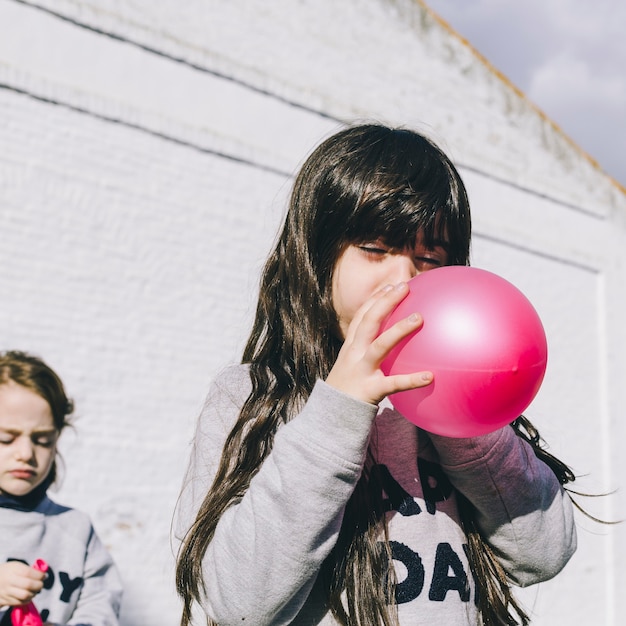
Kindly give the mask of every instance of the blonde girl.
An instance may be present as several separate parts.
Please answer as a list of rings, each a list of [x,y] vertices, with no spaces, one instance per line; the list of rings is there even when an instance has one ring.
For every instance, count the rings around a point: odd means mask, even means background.
[[[89,518],[82,512],[57,504],[48,497],[48,489],[55,480],[58,438],[66,427],[73,408],[59,376],[40,358],[18,351],[0,352],[0,625],[11,624],[11,613],[14,607],[33,603],[47,626],[74,625],[117,626],[122,590],[118,572],[109,554],[95,533]],[[49,565],[45,574],[33,566],[39,558]]]

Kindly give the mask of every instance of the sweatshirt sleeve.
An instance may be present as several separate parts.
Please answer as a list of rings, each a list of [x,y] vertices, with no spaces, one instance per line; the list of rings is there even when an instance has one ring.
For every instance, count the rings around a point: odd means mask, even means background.
[[[206,592],[203,607],[208,616],[222,625],[250,623],[256,626],[289,624],[307,599],[320,568],[336,541],[341,525],[344,508],[362,471],[371,427],[378,407],[347,397],[319,380],[302,411],[277,431],[272,450],[253,479],[244,497],[222,515],[202,564]],[[189,469],[181,498],[178,528],[180,538],[191,524],[212,480],[225,439],[237,417],[250,385],[247,369],[240,367],[229,372],[214,384],[198,422]]]
[[[516,435],[512,427],[508,426],[493,433],[469,439],[454,439],[433,435],[429,435],[439,455],[442,466],[455,488],[467,498],[476,510],[478,526],[484,538],[495,552],[511,580],[522,587],[552,578],[564,567],[576,549],[576,534],[571,500],[559,483],[551,469],[535,456],[532,446]]]
[[[84,578],[77,605],[70,620],[66,622],[68,626],[118,626],[118,619],[123,591],[122,584],[118,571],[108,551],[92,528],[86,550]]]

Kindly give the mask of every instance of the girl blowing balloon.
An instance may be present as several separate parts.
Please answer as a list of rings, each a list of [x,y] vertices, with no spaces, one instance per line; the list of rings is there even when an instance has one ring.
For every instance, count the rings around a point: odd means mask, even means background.
[[[179,510],[181,544],[177,567],[177,586],[184,603],[181,625],[189,625],[197,602],[211,624],[387,626],[505,624],[527,624],[528,618],[511,594],[510,585],[526,586],[551,578],[563,568],[577,547],[571,502],[561,485],[574,479],[569,469],[541,448],[539,436],[524,418],[491,434],[458,440],[429,434],[404,419],[385,398],[392,393],[431,384],[430,371],[385,377],[379,366],[394,345],[422,324],[418,310],[379,335],[380,324],[407,294],[407,281],[417,274],[444,265],[468,265],[471,227],[468,201],[462,181],[449,159],[431,142],[415,132],[365,124],[345,129],[323,142],[306,161],[296,179],[284,227],[264,269],[255,321],[240,365],[224,370],[214,382],[199,420]]]
[[[57,374],[40,359],[21,352],[12,351],[0,354],[0,624],[19,624],[18,615],[26,614],[30,617],[34,605],[43,622],[49,626],[71,625],[117,626],[122,591],[119,576],[110,556],[96,535],[87,515],[57,504],[47,497],[47,489],[55,481],[57,442],[72,411],[72,405]]]

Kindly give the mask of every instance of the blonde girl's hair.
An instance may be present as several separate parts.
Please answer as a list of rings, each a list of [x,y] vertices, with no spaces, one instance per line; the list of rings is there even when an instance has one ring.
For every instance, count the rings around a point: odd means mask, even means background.
[[[59,434],[70,424],[69,417],[73,412],[74,408],[72,400],[68,398],[63,383],[57,373],[40,358],[22,351],[12,351],[0,352],[0,385],[5,385],[13,382],[28,389],[43,398],[48,404],[52,414],[54,426]],[[47,478],[47,482],[53,483],[57,476],[57,466],[55,458],[50,473]]]
[[[469,265],[471,223],[469,203],[463,182],[451,161],[434,143],[417,132],[372,124],[348,127],[327,139],[309,156],[296,177],[284,226],[263,270],[256,316],[241,360],[250,366],[252,389],[225,444],[217,474],[179,551],[176,574],[177,589],[184,602],[181,626],[190,625],[193,603],[200,600],[203,584],[201,563],[222,513],[244,495],[253,476],[272,449],[273,437],[280,425],[289,421],[307,400],[317,379],[326,379],[342,346],[331,294],[333,268],[346,246],[380,239],[393,248],[412,244],[418,231],[423,233],[426,246],[446,241],[449,264]],[[330,610],[337,621],[345,626],[397,625],[394,597],[395,584],[389,542],[379,540],[387,535],[382,486],[369,462],[347,505],[339,538],[320,573]],[[469,560],[478,585],[478,603],[484,624],[527,624],[527,617],[510,592],[507,576],[475,527],[471,505],[461,497],[459,507],[469,544]],[[517,423],[513,427],[539,451],[539,439],[531,436]],[[565,478],[561,482],[573,479],[570,472],[561,464]]]

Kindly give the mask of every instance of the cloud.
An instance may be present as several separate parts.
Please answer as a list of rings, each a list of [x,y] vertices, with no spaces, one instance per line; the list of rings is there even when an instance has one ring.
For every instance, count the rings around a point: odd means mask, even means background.
[[[572,57],[566,53],[549,59],[540,67],[533,72],[528,92],[531,98],[542,102],[551,109],[560,110],[577,109],[584,113],[597,109],[604,109],[608,111],[626,111],[626,82],[616,73],[599,71],[591,64],[583,59]]]
[[[597,0],[588,3],[577,0],[526,0],[522,2],[503,2],[499,0],[427,0],[430,6],[446,20],[497,68],[501,71],[588,153],[597,160],[605,171],[622,183],[626,183],[626,71],[626,47],[622,26],[626,23],[626,4],[619,0]]]
[[[624,166],[624,154],[626,150],[626,81],[623,76],[597,67],[586,60],[564,53],[548,60],[533,73],[527,95],[535,102],[569,135],[594,158],[599,161],[602,168],[623,184],[626,180],[626,170]]]

